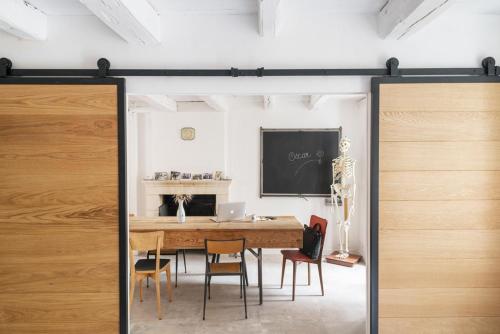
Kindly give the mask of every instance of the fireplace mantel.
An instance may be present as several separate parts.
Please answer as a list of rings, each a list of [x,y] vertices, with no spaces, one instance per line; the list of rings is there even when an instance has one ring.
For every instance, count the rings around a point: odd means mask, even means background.
[[[145,215],[151,217],[158,216],[158,209],[162,202],[162,195],[185,194],[190,194],[194,195],[199,194],[211,194],[216,195],[216,205],[227,202],[229,198],[229,188],[232,180],[170,180],[158,181],[154,180],[148,181],[143,181],[144,195],[144,201]]]

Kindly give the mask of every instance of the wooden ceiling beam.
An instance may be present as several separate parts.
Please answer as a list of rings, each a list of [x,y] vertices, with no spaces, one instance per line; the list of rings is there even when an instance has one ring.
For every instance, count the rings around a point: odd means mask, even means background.
[[[3,0],[1,3],[0,18],[0,29],[22,39],[35,40],[47,40],[47,18],[45,14],[38,9],[27,2],[22,0]]]
[[[450,6],[454,0],[389,0],[380,11],[378,15],[378,26],[379,34],[382,38],[389,39],[402,39],[417,31],[423,27],[446,10]]]
[[[150,45],[159,43],[161,40],[161,25],[160,16],[147,0],[79,0],[83,4],[111,29],[127,42],[143,45]]]

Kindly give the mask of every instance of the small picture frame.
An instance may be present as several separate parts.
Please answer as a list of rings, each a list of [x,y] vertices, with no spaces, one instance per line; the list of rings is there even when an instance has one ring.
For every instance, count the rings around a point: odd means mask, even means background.
[[[215,180],[223,180],[224,178],[224,173],[221,171],[216,171],[214,177]]]
[[[203,180],[212,180],[213,178],[213,174],[211,173],[204,173],[203,176]]]
[[[203,175],[201,174],[193,174],[192,179],[193,180],[201,180],[203,179]]]
[[[181,173],[176,171],[171,171],[170,174],[171,180],[179,180],[181,177]]]
[[[165,180],[169,180],[170,176],[170,173],[166,172],[155,172],[155,180],[161,181]]]
[[[184,180],[190,180],[192,177],[191,173],[182,173],[181,175],[181,179]]]

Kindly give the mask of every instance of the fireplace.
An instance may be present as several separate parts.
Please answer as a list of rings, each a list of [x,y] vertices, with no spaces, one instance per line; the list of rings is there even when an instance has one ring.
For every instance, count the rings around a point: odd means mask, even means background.
[[[194,196],[193,200],[185,206],[187,216],[216,216],[217,204],[229,202],[229,189],[231,182],[230,180],[165,180],[159,181],[149,180],[143,182],[144,190],[143,205],[138,214],[150,217],[162,215],[175,216],[177,211],[177,204],[173,203],[172,194],[189,194]]]
[[[193,195],[191,200],[184,204],[185,211],[187,216],[216,216],[216,194],[196,194],[198,195]],[[163,195],[163,204],[159,208],[159,216],[175,216],[177,212],[178,204],[174,200],[174,195]]]

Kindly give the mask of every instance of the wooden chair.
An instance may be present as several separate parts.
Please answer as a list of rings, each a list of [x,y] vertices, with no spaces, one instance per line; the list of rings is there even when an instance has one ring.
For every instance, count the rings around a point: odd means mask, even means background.
[[[245,319],[247,319],[246,286],[244,282],[246,277],[246,266],[244,253],[245,247],[245,239],[227,240],[209,240],[205,239],[206,269],[205,276],[204,295],[203,320],[205,320],[205,315],[207,299],[207,289],[208,291],[208,299],[210,299],[210,286],[212,276],[240,276],[240,299],[243,295],[245,312]],[[235,254],[240,252],[241,261],[225,262],[216,262],[214,258],[210,263],[209,261],[209,255],[212,254],[219,258],[221,254]]]
[[[165,271],[167,279],[166,286],[170,303],[172,299],[170,259],[160,259],[160,252],[163,242],[164,233],[161,230],[156,232],[130,232],[130,265],[131,271],[130,286],[130,305],[132,304],[136,280],[139,282],[140,296],[140,301],[143,302],[142,285],[143,279],[151,277],[155,280],[156,286],[156,294],[158,319],[161,319],[160,286],[160,276],[161,272]],[[135,262],[134,255],[134,251],[147,251],[152,249],[156,249],[156,259],[141,259]]]
[[[165,249],[161,249],[160,251],[160,255],[169,256],[174,256],[175,254],[175,287],[177,287],[178,279],[178,258],[179,252],[182,252],[184,265],[185,273],[187,273],[186,258],[185,250]],[[154,250],[149,250],[147,253],[147,259],[149,259],[151,255],[152,256],[156,256],[156,251]],[[147,287],[149,287],[149,279],[147,279]]]
[[[295,301],[296,274],[296,267],[297,263],[305,262],[308,266],[308,285],[310,285],[311,278],[310,269],[310,264],[314,264],[318,265],[319,276],[321,288],[322,296],[324,296],[324,292],[322,276],[322,254],[323,248],[326,232],[327,224],[328,224],[327,220],[314,215],[312,215],[310,219],[309,225],[312,229],[315,225],[320,224],[320,231],[322,235],[321,243],[320,248],[320,253],[318,259],[314,260],[310,258],[304,254],[299,250],[281,250],[283,257],[282,267],[281,284],[281,288],[283,288],[284,274],[285,270],[286,260],[292,261],[293,265],[293,285],[292,300]]]

